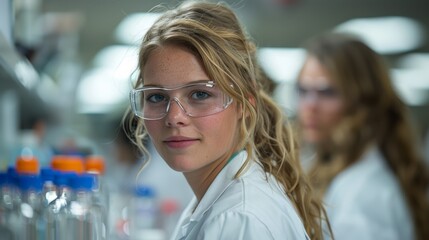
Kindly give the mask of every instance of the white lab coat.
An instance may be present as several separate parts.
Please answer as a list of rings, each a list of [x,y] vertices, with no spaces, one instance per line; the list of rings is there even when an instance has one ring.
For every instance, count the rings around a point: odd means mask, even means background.
[[[301,220],[288,197],[282,191],[274,177],[270,176],[266,178],[262,168],[257,164],[252,162],[246,172],[236,180],[234,176],[242,165],[247,156],[246,152],[242,151],[226,165],[213,182],[198,205],[195,197],[182,214],[172,239],[202,240],[221,239],[247,240],[286,239],[296,240],[301,239],[309,239]]]
[[[333,232],[336,240],[341,240],[345,239],[350,240],[376,240],[410,240],[414,239],[414,230],[412,221],[406,201],[397,179],[388,166],[382,155],[376,147],[371,147],[360,160],[335,177],[327,191],[325,198],[326,208]]]

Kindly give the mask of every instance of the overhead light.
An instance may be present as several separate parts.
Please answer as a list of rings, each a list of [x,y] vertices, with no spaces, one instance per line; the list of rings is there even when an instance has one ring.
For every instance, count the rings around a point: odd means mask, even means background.
[[[391,72],[393,83],[397,90],[400,95],[406,103],[410,105],[415,106],[423,105],[429,102],[429,70],[425,69],[392,69]]]
[[[399,58],[396,64],[398,68],[392,70],[392,77],[397,88],[399,92],[404,98],[407,103],[411,105],[423,105],[429,102],[429,53],[412,53]]]
[[[334,31],[354,34],[360,37],[372,48],[380,54],[396,54],[416,49],[424,44],[424,29],[420,23],[410,18],[395,16],[383,17],[365,18],[353,19],[345,22],[336,27]]]
[[[51,104],[53,106],[60,106],[63,102],[62,101],[58,101],[58,99],[61,99],[60,93],[59,93],[57,84],[49,75],[42,73],[41,73],[40,77],[40,81],[38,85],[37,86],[36,91],[41,98],[47,103]]]
[[[429,53],[410,53],[412,54],[407,54],[398,59],[397,64],[400,68],[412,68],[417,69],[415,68],[421,69],[425,69],[429,68]]]
[[[31,90],[38,84],[39,80],[39,76],[36,70],[32,67],[31,62],[30,64],[28,60],[18,60],[15,65],[14,67],[14,71],[19,81],[29,90]]]
[[[261,66],[270,78],[277,82],[293,82],[295,81],[304,62],[306,55],[306,50],[299,48],[260,48],[258,51],[258,59]]]
[[[77,89],[77,93],[78,113],[108,113],[128,100],[128,95],[131,88],[130,87],[128,79],[117,75],[111,68],[95,68],[85,73],[80,82]]]
[[[283,82],[278,85],[275,90],[273,94],[273,97],[276,102],[280,105],[287,116],[291,117],[296,115],[298,103],[298,98],[295,84],[291,82]]]
[[[92,62],[95,67],[102,67],[111,69],[117,77],[128,78],[137,70],[138,66],[138,50],[139,50],[137,46],[117,45],[113,45],[104,48],[97,53],[94,58]]]
[[[118,26],[115,30],[115,37],[120,43],[134,45],[139,45],[144,36],[148,30],[161,15],[160,13],[136,13],[134,14],[130,14],[122,20]]]
[[[97,53],[92,62],[94,68],[86,72],[79,83],[77,93],[78,113],[108,113],[121,106],[128,101],[128,95],[133,83],[137,79],[138,69],[138,52],[139,48],[137,46],[119,45],[113,45],[104,48]]]

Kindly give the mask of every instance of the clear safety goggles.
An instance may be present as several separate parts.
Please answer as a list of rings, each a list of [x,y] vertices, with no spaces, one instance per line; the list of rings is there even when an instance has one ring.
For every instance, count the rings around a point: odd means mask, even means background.
[[[299,97],[301,102],[329,102],[336,101],[339,99],[339,95],[340,96],[338,92],[334,87],[330,86],[309,87],[305,87],[301,85],[298,84],[296,88]]]
[[[144,86],[141,88],[131,90],[130,96],[131,106],[135,115],[146,120],[158,120],[164,118],[168,113],[174,101],[186,115],[192,117],[202,117],[212,115],[220,112],[224,110],[232,103],[233,99],[216,86],[216,84],[212,81],[206,81],[204,82],[196,82],[172,88],[149,86]]]

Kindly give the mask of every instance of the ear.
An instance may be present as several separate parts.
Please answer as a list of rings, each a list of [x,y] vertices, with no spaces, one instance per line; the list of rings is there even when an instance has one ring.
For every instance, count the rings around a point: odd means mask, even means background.
[[[249,96],[248,99],[250,103],[251,103],[253,107],[256,107],[256,101],[254,97],[255,96]]]

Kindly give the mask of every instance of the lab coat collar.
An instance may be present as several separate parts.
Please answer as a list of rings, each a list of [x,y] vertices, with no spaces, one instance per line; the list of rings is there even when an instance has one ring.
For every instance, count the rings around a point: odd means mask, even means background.
[[[247,151],[242,150],[225,166],[215,179],[207,190],[203,197],[196,207],[195,211],[194,211],[190,217],[190,221],[197,221],[201,219],[205,212],[211,208],[211,207],[228,187],[233,183],[234,177],[238,171],[244,163],[247,157]],[[192,205],[194,208],[197,202],[195,198]]]
[[[188,232],[192,230],[193,226],[197,223],[219,198],[222,194],[234,181],[234,177],[238,171],[243,165],[247,157],[247,151],[242,150],[233,158],[224,167],[215,179],[207,190],[199,204],[195,196],[191,202],[184,211],[184,216],[182,216],[183,220],[180,222],[184,223],[180,228],[180,237],[177,239],[182,239]],[[249,167],[255,163],[250,162],[248,167]],[[242,174],[245,175],[249,173],[249,170]]]

